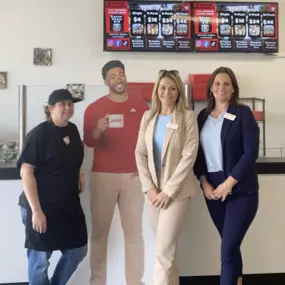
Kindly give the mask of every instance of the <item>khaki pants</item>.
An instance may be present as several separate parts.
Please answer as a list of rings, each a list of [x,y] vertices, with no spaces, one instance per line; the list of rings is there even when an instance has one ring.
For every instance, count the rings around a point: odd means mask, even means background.
[[[154,281],[153,285],[179,285],[179,274],[176,262],[177,244],[179,236],[182,231],[183,223],[189,209],[190,203],[190,196],[189,198],[178,200],[172,200],[167,208],[159,210],[152,205],[149,201],[147,202],[149,215],[150,215],[150,222],[153,230],[156,236],[156,251],[155,264]]]
[[[138,176],[134,173],[120,174],[92,172],[92,179],[91,204],[92,223],[91,252],[91,276],[90,285],[106,285],[107,257],[107,246],[108,236],[116,204],[118,205],[125,242],[125,272],[127,285],[142,285],[142,279],[144,271],[144,249],[142,233],[142,220],[144,201],[144,196],[141,190],[141,185]]]

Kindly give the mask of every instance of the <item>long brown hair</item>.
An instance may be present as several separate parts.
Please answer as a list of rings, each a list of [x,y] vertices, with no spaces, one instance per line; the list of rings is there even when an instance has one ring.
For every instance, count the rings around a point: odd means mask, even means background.
[[[235,105],[238,103],[239,95],[239,88],[236,76],[233,71],[230,68],[226,67],[218,67],[212,74],[208,82],[207,87],[207,113],[210,114],[213,110],[215,107],[215,99],[211,91],[212,86],[217,75],[220,74],[226,74],[230,77],[231,81],[234,91],[229,102],[230,105]]]
[[[178,71],[172,70],[160,70],[157,81],[155,83],[152,94],[152,103],[151,112],[147,122],[146,127],[153,118],[153,117],[161,112],[161,102],[158,95],[158,90],[161,80],[166,77],[170,79],[176,83],[177,88],[179,92],[174,110],[175,114],[175,119],[178,126],[179,138],[180,142],[183,137],[185,126],[184,118],[185,116],[185,111],[190,109],[190,106],[187,100],[185,92],[185,88],[180,76],[179,75]]]

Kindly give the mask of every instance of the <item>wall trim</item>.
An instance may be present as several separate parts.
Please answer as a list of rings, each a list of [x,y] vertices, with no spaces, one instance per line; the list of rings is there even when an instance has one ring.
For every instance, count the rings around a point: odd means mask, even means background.
[[[243,285],[284,285],[285,283],[285,273],[266,273],[264,274],[245,274],[243,278]],[[188,277],[180,277],[180,285],[219,285],[219,276],[190,276]],[[28,285],[28,283],[24,282],[20,283],[0,283],[0,285]]]
[[[0,285],[29,285],[28,282],[21,282],[19,283],[0,283]]]

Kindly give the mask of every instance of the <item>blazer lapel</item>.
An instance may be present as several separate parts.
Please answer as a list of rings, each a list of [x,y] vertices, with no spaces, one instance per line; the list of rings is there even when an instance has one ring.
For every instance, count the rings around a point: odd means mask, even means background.
[[[222,148],[224,145],[226,136],[228,131],[230,127],[233,122],[234,121],[226,118],[224,118],[224,119],[221,132],[221,140]],[[226,113],[228,113],[234,115],[236,114],[236,106],[234,106],[230,105],[228,108]]]
[[[152,176],[156,178],[156,181],[153,182],[157,185],[157,176],[155,168],[153,151],[153,147],[154,131],[155,125],[157,118],[158,115],[155,115],[148,124],[146,134],[146,141],[148,152],[148,156],[150,157],[149,161],[151,161],[151,167],[150,171],[152,174]]]
[[[205,110],[201,115],[201,116],[198,117],[198,123],[199,133],[200,133],[208,117],[207,113],[206,112]]]
[[[166,127],[166,132],[163,145],[161,161],[163,162],[168,146],[171,138],[175,130],[176,132],[177,130],[176,128],[176,130],[172,128],[168,127]],[[175,111],[173,114],[173,117],[171,121],[174,124],[176,124],[175,115]]]

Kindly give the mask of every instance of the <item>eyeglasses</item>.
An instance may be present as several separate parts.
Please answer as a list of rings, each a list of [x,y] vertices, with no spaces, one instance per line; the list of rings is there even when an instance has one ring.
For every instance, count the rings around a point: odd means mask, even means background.
[[[167,70],[163,69],[159,71],[159,76],[162,76],[167,74],[168,73],[176,75],[179,75],[179,71],[177,70]]]

